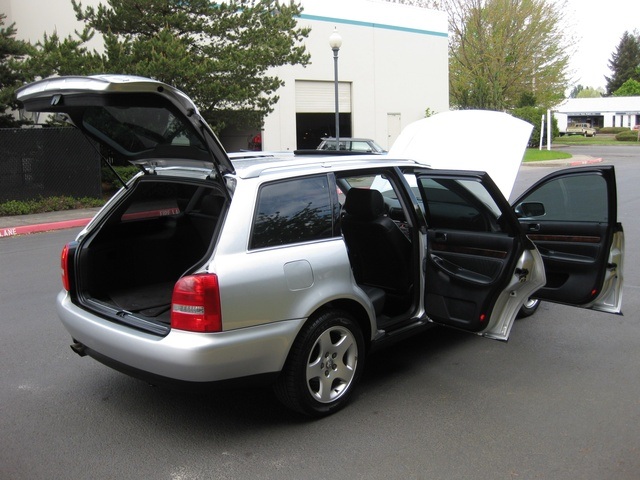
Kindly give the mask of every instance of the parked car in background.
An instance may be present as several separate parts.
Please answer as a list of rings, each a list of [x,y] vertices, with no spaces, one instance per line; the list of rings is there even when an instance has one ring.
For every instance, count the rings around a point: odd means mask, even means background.
[[[331,414],[349,402],[371,351],[421,332],[436,323],[493,339],[508,340],[515,316],[531,297],[618,314],[621,308],[623,230],[617,219],[615,167],[603,165],[556,171],[532,186],[511,207],[502,192],[513,188],[501,179],[494,182],[476,156],[476,170],[459,169],[461,157],[439,158],[447,168],[435,169],[417,161],[378,155],[285,157],[244,152],[230,159],[187,95],[168,85],[140,77],[107,75],[88,77],[56,77],[19,88],[17,97],[25,110],[61,113],[87,136],[130,160],[142,170],[114,195],[80,234],[61,250],[62,289],[56,300],[57,314],[70,334],[73,351],[155,384],[268,383],[285,406],[310,417]],[[519,146],[507,156],[517,171],[531,126],[527,124]],[[433,140],[421,146],[414,142],[423,136],[419,130],[396,143],[425,152]],[[496,176],[512,169],[500,160]],[[514,132],[497,129],[510,142]]]
[[[596,129],[591,127],[590,123],[573,123],[568,126],[565,132],[566,135],[582,135],[586,137],[591,137],[596,136]]]
[[[380,154],[387,152],[371,139],[345,137],[347,138],[340,137],[340,146],[339,150],[345,151]],[[319,150],[336,150],[336,141],[335,137],[322,138],[322,141],[317,148]]]

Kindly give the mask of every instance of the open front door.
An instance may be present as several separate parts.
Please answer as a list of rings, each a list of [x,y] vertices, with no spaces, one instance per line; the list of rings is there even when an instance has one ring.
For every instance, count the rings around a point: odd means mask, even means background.
[[[614,166],[599,166],[569,169],[556,172],[542,179],[515,201],[515,211],[524,230],[530,240],[534,242],[543,258],[547,282],[534,296],[540,299],[613,313],[620,313],[622,300],[624,236],[622,226],[617,221],[617,198]]]
[[[425,310],[429,318],[436,323],[462,329],[496,339],[506,340],[518,310],[527,298],[544,283],[544,273],[538,252],[522,233],[512,209],[486,173],[447,171],[422,171],[416,172],[418,190],[427,222],[427,248],[423,265],[425,276]]]

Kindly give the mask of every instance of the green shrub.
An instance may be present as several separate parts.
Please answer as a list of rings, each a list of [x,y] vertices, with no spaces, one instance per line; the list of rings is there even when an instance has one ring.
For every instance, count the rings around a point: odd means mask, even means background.
[[[33,213],[34,206],[32,201],[18,201],[12,200],[0,204],[0,216],[8,216],[21,215],[26,214]]]
[[[541,117],[547,113],[546,109],[535,107],[523,107],[514,109],[511,113],[514,116],[532,124],[534,128],[533,129],[528,144],[529,147],[535,147],[539,146],[540,138],[540,131]],[[558,137],[559,131],[555,116],[552,120],[551,131],[552,129],[552,138]],[[545,118],[545,125],[544,123],[545,133],[543,139],[543,145],[546,145],[546,137],[547,139],[546,131],[547,123]]]
[[[74,209],[99,207],[103,205],[104,201],[100,199],[88,197],[78,198],[63,196],[55,196],[53,197],[47,197],[34,200],[19,201],[13,200],[0,203],[0,216],[9,216],[31,214]]]
[[[108,167],[102,167],[101,173],[102,182],[107,190],[114,190],[119,189],[123,185]],[[122,179],[126,182],[135,175],[140,172],[140,168],[130,165],[132,166],[113,166],[113,168]]]
[[[629,130],[619,133],[615,136],[615,139],[619,141],[624,141],[628,142],[633,141],[638,141],[639,132],[637,131],[632,131]]]
[[[599,129],[599,133],[602,134],[617,134],[622,132],[629,131],[629,128],[625,127],[604,127]]]

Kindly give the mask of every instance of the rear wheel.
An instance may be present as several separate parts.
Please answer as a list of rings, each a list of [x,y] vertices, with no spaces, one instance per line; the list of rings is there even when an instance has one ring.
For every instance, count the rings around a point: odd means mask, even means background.
[[[536,312],[539,307],[541,302],[539,299],[529,298],[523,305],[520,310],[517,316],[518,318],[522,318],[532,316]]]
[[[293,346],[282,373],[275,387],[276,396],[288,407],[309,416],[322,416],[330,414],[341,408],[347,403],[360,376],[364,365],[364,342],[361,330],[355,320],[347,313],[337,310],[328,310],[314,318],[303,328]]]

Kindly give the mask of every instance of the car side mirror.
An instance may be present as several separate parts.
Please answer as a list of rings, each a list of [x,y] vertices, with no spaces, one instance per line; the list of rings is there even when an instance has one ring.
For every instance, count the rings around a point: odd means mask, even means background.
[[[526,217],[537,217],[545,215],[546,211],[543,203],[539,202],[524,202],[519,204],[515,208],[515,212],[518,218]]]

